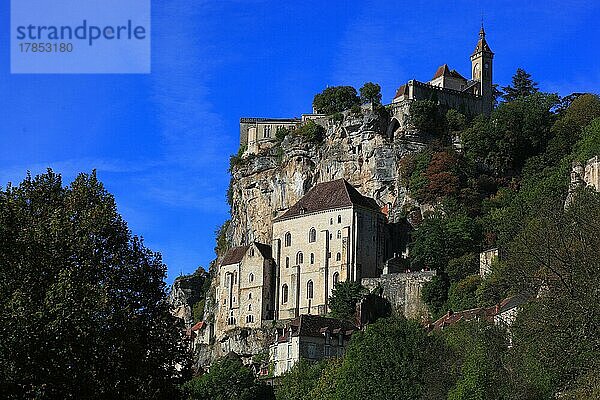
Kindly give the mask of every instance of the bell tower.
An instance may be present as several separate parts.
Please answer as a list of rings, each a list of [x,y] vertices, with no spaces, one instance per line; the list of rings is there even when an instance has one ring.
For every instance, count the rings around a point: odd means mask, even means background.
[[[493,105],[493,88],[492,84],[493,60],[494,54],[491,50],[485,38],[486,34],[482,23],[477,44],[475,49],[471,56],[472,66],[472,80],[479,83],[475,86],[475,94],[481,96],[482,100],[482,112],[485,116],[491,113]]]

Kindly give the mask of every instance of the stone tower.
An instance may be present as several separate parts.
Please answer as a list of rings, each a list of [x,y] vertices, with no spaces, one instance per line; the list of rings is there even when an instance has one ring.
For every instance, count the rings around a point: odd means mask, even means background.
[[[471,56],[472,66],[472,80],[478,82],[475,93],[482,97],[482,113],[487,116],[491,113],[493,105],[493,88],[492,83],[493,73],[493,60],[494,54],[491,50],[485,38],[486,35],[482,24],[479,34],[479,38],[475,50]]]

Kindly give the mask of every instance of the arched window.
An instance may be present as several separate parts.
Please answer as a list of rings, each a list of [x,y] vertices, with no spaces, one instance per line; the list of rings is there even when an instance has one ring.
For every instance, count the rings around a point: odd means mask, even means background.
[[[339,273],[337,272],[336,271],[333,275],[333,282],[334,288],[336,284],[339,283]]]
[[[303,263],[303,254],[302,252],[298,252],[297,255],[296,260],[296,264],[299,265]]]
[[[251,273],[248,276],[248,280],[249,282],[253,282],[254,280],[254,275],[255,274]]]
[[[307,283],[307,299],[312,299],[313,297],[313,284],[312,280],[309,280]]]
[[[314,264],[314,253],[311,253],[310,256],[310,264]]]
[[[233,279],[233,283],[236,284],[237,284],[237,272],[234,272]]]
[[[341,253],[338,252],[336,255],[336,261],[341,261]]]
[[[288,288],[287,284],[284,284],[282,287],[282,303],[287,303],[288,301]]]
[[[341,239],[342,236],[341,231],[342,230],[338,230],[337,233],[337,239]]]
[[[249,253],[249,254],[252,258],[254,255],[254,248],[250,248]]]
[[[338,224],[342,222],[342,219],[340,214],[339,216],[338,214],[337,219]]]
[[[246,323],[253,323],[254,321],[254,316],[252,315],[247,315],[246,318]]]
[[[286,268],[289,268],[290,262],[289,257],[286,257],[285,265],[286,263]]]
[[[250,303],[248,306],[248,311],[252,311],[252,306]]]
[[[333,218],[330,218],[330,225],[333,225]]]
[[[284,242],[284,246],[286,247],[290,247],[291,245],[291,241],[292,239],[290,231],[285,234]]]
[[[248,293],[248,300],[251,300],[252,298],[252,293],[250,293],[252,292]]]
[[[316,241],[316,230],[315,228],[311,228],[309,232],[309,242],[311,243]]]

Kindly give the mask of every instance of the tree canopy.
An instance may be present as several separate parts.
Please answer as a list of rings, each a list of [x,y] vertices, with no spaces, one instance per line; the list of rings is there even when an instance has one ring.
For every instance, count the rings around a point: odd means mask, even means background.
[[[360,105],[361,101],[357,94],[356,89],[350,86],[333,86],[325,88],[321,93],[315,94],[313,102],[313,107],[317,113],[321,113],[330,115],[350,109],[354,106]]]
[[[79,175],[69,187],[63,187],[60,176],[50,170],[34,178],[29,176],[17,187],[10,185],[0,192],[0,301],[3,311],[0,317],[0,383],[4,398],[25,398],[48,399],[60,398],[113,399],[171,398],[177,395],[177,385],[185,377],[175,366],[188,367],[187,353],[181,337],[181,328],[169,313],[165,290],[165,267],[159,254],[146,249],[142,240],[131,234],[125,222],[117,212],[115,201],[98,180],[95,173]]]
[[[515,100],[521,97],[526,97],[538,92],[537,83],[531,79],[531,75],[521,68],[518,68],[515,74],[512,78],[512,84],[501,88],[505,92],[502,96],[505,101],[510,102]]]

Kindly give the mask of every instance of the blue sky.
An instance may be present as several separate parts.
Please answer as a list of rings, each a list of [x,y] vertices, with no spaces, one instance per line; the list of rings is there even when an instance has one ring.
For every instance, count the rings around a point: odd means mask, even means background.
[[[143,236],[149,248],[161,252],[168,267],[168,282],[181,273],[193,272],[199,265],[206,266],[214,256],[214,231],[228,216],[225,194],[229,179],[227,171],[229,155],[238,151],[239,117],[290,117],[311,111],[312,96],[328,85],[350,84],[358,88],[367,80],[381,83],[384,101],[390,101],[396,87],[410,79],[428,80],[440,64],[446,63],[468,77],[470,68],[469,56],[475,45],[483,12],[489,46],[495,53],[495,82],[505,86],[518,66],[532,74],[542,90],[565,95],[575,91],[600,92],[600,3],[596,1],[519,1],[304,1],[214,0],[210,1],[156,0],[152,1],[152,73],[148,75],[11,75],[9,53],[9,2],[1,2],[0,21],[0,186],[21,181],[29,169],[36,174],[50,167],[63,174],[65,182],[70,182],[78,172],[96,169],[134,233]]]

